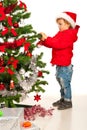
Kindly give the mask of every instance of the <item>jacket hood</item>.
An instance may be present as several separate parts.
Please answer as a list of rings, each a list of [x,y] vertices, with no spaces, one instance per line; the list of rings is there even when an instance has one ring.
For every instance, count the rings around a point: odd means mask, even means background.
[[[78,25],[76,25],[74,29],[70,29],[73,31],[71,31],[73,40],[75,42],[78,38],[78,36],[77,36],[80,26]]]

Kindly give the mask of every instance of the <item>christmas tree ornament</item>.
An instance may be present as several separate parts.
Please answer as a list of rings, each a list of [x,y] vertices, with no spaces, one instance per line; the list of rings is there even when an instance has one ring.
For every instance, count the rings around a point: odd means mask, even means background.
[[[36,94],[34,97],[34,101],[35,99],[38,103],[39,100],[41,100],[41,95]]]
[[[15,23],[13,24],[14,28],[18,28],[19,26],[19,24],[17,23]]]
[[[25,74],[25,78],[29,78],[29,77],[31,73],[32,72],[29,71],[25,72],[24,76]]]
[[[5,86],[1,81],[0,86],[0,91],[5,90]]]
[[[43,75],[42,71],[38,71],[38,77],[42,77]]]
[[[27,56],[32,57],[32,53],[28,51],[26,54]]]
[[[3,5],[2,1],[1,3],[0,1],[0,7],[4,6]]]
[[[12,79],[10,82],[10,90],[14,89],[16,87],[14,85],[14,81]]]
[[[25,73],[25,71],[22,67],[19,71],[19,74],[24,75]]]

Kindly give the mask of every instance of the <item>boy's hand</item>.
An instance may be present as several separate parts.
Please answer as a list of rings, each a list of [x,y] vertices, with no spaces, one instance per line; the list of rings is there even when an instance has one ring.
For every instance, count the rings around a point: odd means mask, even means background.
[[[40,34],[42,35],[41,39],[43,42],[46,38],[47,40],[47,35],[45,33],[41,32]]]

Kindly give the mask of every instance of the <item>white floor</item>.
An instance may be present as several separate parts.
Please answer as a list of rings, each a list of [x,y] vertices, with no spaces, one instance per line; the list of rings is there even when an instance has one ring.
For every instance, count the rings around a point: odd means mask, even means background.
[[[47,116],[43,118],[44,117],[37,117],[35,121],[32,122],[35,123],[39,128],[40,126],[40,130],[87,130],[87,95],[81,95],[79,96],[73,96],[73,108],[65,110],[57,110],[57,108],[54,108],[55,110],[53,111],[53,115],[51,116]],[[32,97],[26,98],[27,99],[23,102],[26,104],[39,104],[47,109],[48,108],[53,108],[52,106],[52,103],[57,100],[57,96],[52,96],[44,95],[43,97],[42,95],[42,99],[38,102],[35,102]]]

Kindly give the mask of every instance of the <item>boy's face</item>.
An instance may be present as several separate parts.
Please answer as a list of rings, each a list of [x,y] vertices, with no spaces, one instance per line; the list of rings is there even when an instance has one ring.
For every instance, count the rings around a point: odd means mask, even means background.
[[[70,24],[63,19],[61,18],[57,20],[58,28],[59,26],[59,31],[63,31],[69,29],[70,28]]]

